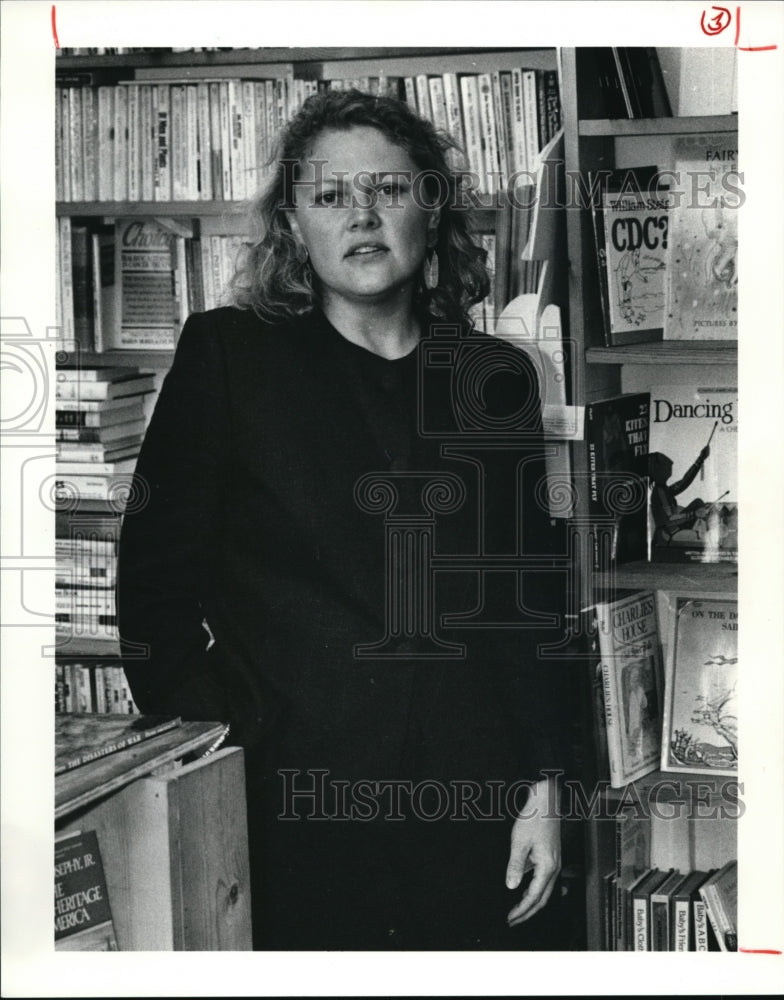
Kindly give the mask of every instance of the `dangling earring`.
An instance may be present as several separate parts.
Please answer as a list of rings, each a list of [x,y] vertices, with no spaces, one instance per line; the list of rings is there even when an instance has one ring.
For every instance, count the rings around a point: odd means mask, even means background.
[[[434,246],[429,258],[425,263],[424,274],[424,278],[425,286],[430,290],[434,289],[438,286],[439,276],[439,261],[437,251]]]

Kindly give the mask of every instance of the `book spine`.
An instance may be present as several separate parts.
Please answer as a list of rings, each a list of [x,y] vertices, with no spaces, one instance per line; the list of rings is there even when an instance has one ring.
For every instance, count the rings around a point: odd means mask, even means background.
[[[525,124],[522,70],[514,69],[511,74],[512,90],[512,118],[514,157],[514,167],[516,171],[528,171],[529,167],[525,141]]]
[[[69,88],[63,86],[59,91],[61,114],[60,124],[62,140],[62,171],[63,191],[62,196],[64,201],[73,201],[71,185],[71,137]]]
[[[185,186],[185,196],[187,200],[195,201],[199,199],[199,189],[198,170],[199,164],[198,141],[198,114],[197,85],[187,85],[185,89],[185,112],[186,116],[185,129],[185,161],[187,165],[187,178]]]
[[[508,182],[516,170],[514,123],[514,103],[512,89],[512,74],[505,71],[500,73],[501,104],[505,137],[505,152],[507,168],[506,178]]]
[[[244,151],[243,155],[245,167],[245,197],[250,199],[258,188],[257,162],[256,157],[257,147],[254,89],[254,81],[243,81],[241,85],[242,91],[242,112]],[[300,94],[300,104],[302,103]]]
[[[202,281],[204,292],[204,306],[205,310],[210,310],[216,307],[216,297],[213,279],[211,251],[211,238],[206,236],[200,240]]]
[[[523,71],[522,75],[526,157],[528,165],[527,169],[533,171],[536,167],[539,150],[537,118],[538,110],[537,106],[536,77],[535,71]]]
[[[444,82],[442,76],[430,76],[428,80],[429,92],[433,123],[437,129],[444,131],[448,131],[448,126],[445,101]]]
[[[414,77],[409,76],[404,78],[404,89],[405,101],[411,110],[418,114],[418,109],[416,93],[416,86]]]
[[[496,125],[493,100],[492,81],[490,74],[479,74],[478,85],[481,137],[483,151],[485,171],[485,182],[484,193],[493,194],[498,190],[500,175]]]
[[[104,670],[102,666],[98,665],[94,668],[93,675],[95,687],[95,705],[97,713],[106,713],[107,709]]]
[[[232,200],[234,196],[232,185],[231,118],[229,98],[229,81],[221,81],[219,85],[222,165],[222,184],[224,200]]]
[[[102,201],[112,201],[114,196],[114,88],[110,86],[100,86],[98,92],[98,126],[99,132],[98,173],[98,198]]]
[[[621,737],[615,702],[613,667],[612,661],[607,659],[603,652],[602,657],[602,683],[604,695],[604,702],[611,787],[623,787],[619,766],[620,745]]]
[[[156,138],[153,120],[152,101],[153,86],[149,84],[143,84],[139,87],[140,121],[141,142],[140,147],[140,181],[141,197],[143,201],[154,201],[155,140]]]
[[[482,145],[478,85],[476,76],[467,75],[460,78],[460,84],[465,128],[466,146],[469,167],[471,171],[477,178],[476,190],[481,192],[486,190],[486,178]]]
[[[117,86],[114,92],[114,201],[125,201],[128,197],[128,98],[127,87]]]
[[[97,93],[93,87],[84,87],[82,94],[82,153],[84,164],[84,200],[89,201],[95,201],[98,196],[97,173],[98,151],[98,128]]]
[[[445,73],[443,77],[443,84],[447,129],[450,134],[462,150],[465,145],[465,138],[461,110],[459,85],[456,73]]]
[[[690,950],[690,899],[676,899],[673,902],[673,923],[672,950],[678,952],[685,952]]]
[[[184,109],[185,87],[180,84],[172,84],[170,88],[170,139],[169,158],[171,174],[171,194],[173,202],[184,200],[184,192],[183,188],[185,169],[182,159],[183,153],[183,139],[185,108]]]
[[[82,153],[83,136],[82,131],[82,88],[73,87],[68,89],[69,103],[70,151],[70,158],[69,162],[71,185],[71,197],[73,201],[84,201],[84,165]]]
[[[170,86],[161,83],[157,88],[158,109],[157,142],[158,188],[156,192],[156,200],[165,201],[172,201],[172,123]]]
[[[211,141],[210,100],[210,85],[206,82],[198,82],[197,87],[198,127],[198,180],[199,200],[213,201],[213,169]]]
[[[224,200],[222,157],[220,86],[218,82],[209,82],[210,133],[210,159],[213,194],[215,200]]]
[[[426,74],[419,74],[415,78],[417,108],[420,116],[432,122],[433,118],[430,96],[428,78]]]
[[[140,140],[139,85],[133,83],[127,87],[128,123],[128,200],[137,202],[140,198]]]
[[[76,349],[74,311],[71,218],[63,215],[59,220],[60,246],[60,284],[62,323],[59,345],[62,350],[70,351]]]
[[[503,103],[501,84],[501,71],[495,71],[491,74],[493,103],[495,118],[499,167],[501,175],[500,181],[502,185],[506,183],[510,175],[507,140],[506,119]]]
[[[61,89],[59,86],[56,90],[55,101],[55,128],[54,132],[55,144],[55,193],[56,201],[64,201],[63,166],[63,118]]]
[[[693,917],[695,948],[696,952],[708,951],[708,936],[707,915],[705,902],[700,898],[693,901],[693,909],[692,913]]]
[[[74,337],[82,350],[94,350],[92,315],[93,309],[91,286],[91,267],[89,254],[91,243],[86,227],[82,226],[72,225],[72,285],[74,324]]]

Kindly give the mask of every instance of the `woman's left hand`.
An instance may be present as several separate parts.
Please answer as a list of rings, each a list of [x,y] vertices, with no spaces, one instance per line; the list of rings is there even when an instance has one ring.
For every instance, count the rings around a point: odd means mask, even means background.
[[[555,798],[556,790],[546,780],[534,785],[525,807],[514,823],[511,834],[511,844],[506,876],[507,887],[512,890],[518,887],[526,870],[533,867],[533,876],[519,903],[507,915],[508,926],[513,927],[527,920],[546,905],[556,883],[561,866],[560,818],[557,814]]]

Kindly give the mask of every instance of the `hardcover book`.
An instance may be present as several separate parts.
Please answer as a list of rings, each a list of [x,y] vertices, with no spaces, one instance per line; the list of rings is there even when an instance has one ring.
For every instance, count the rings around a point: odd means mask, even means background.
[[[732,859],[703,883],[698,890],[706,906],[708,920],[715,934],[719,949],[723,951],[737,951],[737,861]]]
[[[59,774],[176,728],[182,724],[178,717],[125,715],[77,714],[61,714],[56,717],[55,732],[55,774]]]
[[[651,928],[651,894],[655,891],[669,878],[670,872],[653,869],[634,885],[632,889],[632,932],[633,944],[632,951],[652,951]]]
[[[656,167],[640,167],[591,175],[591,189],[598,185],[592,197],[592,213],[601,295],[605,324],[605,339],[608,346],[662,340],[668,218],[667,193],[656,185]]]
[[[677,340],[737,340],[737,291],[738,209],[741,202],[737,132],[719,136],[691,135],[676,139],[674,155],[679,188],[670,211],[664,338]],[[699,183],[699,196],[695,195]]]
[[[662,884],[652,892],[650,899],[650,950],[657,951],[673,951],[673,901],[678,888],[684,883],[685,877],[677,870],[671,872]]]
[[[588,446],[589,474],[589,509],[592,521],[597,528],[594,538],[594,570],[607,571],[613,564],[645,559],[647,555],[647,499],[648,433],[650,397],[648,393],[634,393],[588,404],[585,409],[585,433]]]
[[[55,842],[54,920],[55,934],[55,951],[117,951],[117,943],[101,854],[95,830],[66,835]]]
[[[600,652],[611,787],[620,787],[656,769],[660,760],[661,707],[661,665],[655,600],[653,593],[645,592],[607,604],[596,604],[596,621]]]
[[[738,773],[738,741],[736,697],[738,650],[738,606],[736,596],[718,594],[670,594],[661,770],[733,776]]]
[[[737,479],[738,391],[736,386],[697,386],[664,384],[651,388],[649,472],[650,482],[649,507],[649,529],[650,557],[652,561],[713,563],[738,560],[738,502]]]
[[[695,901],[701,901],[698,890],[709,874],[704,871],[691,871],[675,890],[672,899],[672,908],[671,919],[672,923],[671,950],[678,952],[696,951],[695,927],[693,916],[693,908]]]

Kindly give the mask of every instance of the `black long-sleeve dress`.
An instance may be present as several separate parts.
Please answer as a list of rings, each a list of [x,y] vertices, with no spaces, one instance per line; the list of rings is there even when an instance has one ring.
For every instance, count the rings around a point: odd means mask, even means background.
[[[163,387],[137,465],[139,501],[125,515],[120,545],[118,607],[126,673],[140,710],[230,722],[230,741],[245,747],[256,948],[494,948],[523,946],[503,918],[513,902],[503,885],[510,831],[509,786],[562,763],[558,714],[563,682],[538,647],[559,641],[564,573],[543,570],[554,544],[540,489],[543,466],[535,379],[519,352],[487,337],[434,328],[410,356],[388,361],[344,339],[320,313],[290,324],[266,326],[250,311],[222,309],[190,317]],[[520,553],[540,559],[521,569]]]

